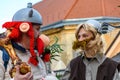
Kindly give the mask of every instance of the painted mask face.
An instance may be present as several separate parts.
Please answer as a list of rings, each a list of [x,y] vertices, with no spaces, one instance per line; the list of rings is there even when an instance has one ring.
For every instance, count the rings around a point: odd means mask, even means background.
[[[34,33],[34,38],[38,38],[38,37],[40,33],[40,25],[33,25]]]
[[[92,32],[88,31],[83,28],[81,28],[78,34],[77,39],[75,42],[74,40],[73,47],[74,50],[79,48],[83,50],[85,50],[87,46],[87,45],[93,37],[93,36]]]

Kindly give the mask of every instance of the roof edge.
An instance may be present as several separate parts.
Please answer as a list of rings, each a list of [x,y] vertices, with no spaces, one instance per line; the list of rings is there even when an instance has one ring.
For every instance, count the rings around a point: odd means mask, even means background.
[[[61,20],[57,22],[44,26],[41,27],[41,31],[50,30],[48,29],[58,28],[62,27],[66,25],[76,25],[81,23],[87,20],[92,19],[99,20],[97,21],[104,22],[120,22],[120,18],[116,17],[106,17],[102,16],[100,17],[96,17],[84,18],[70,19]]]

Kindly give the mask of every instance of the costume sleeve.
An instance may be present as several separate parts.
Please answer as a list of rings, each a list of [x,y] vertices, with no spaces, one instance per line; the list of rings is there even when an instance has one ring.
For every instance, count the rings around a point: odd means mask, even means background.
[[[12,80],[10,79],[9,70],[5,69],[4,62],[2,56],[3,56],[3,52],[4,51],[0,50],[0,80]]]
[[[70,68],[70,64],[68,64],[67,68],[66,68],[61,80],[68,80],[70,75],[71,69]]]
[[[113,80],[120,80],[120,72],[118,72],[117,68],[116,71],[114,75]]]
[[[5,72],[4,63],[2,59],[2,55],[3,53],[0,49],[0,80],[4,80]]]

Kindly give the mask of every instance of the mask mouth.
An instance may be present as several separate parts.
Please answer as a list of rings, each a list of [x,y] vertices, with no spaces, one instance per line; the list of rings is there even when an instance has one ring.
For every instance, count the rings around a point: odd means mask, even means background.
[[[73,47],[72,45],[73,50],[80,49],[85,50],[86,48],[87,43],[88,44],[91,39],[92,38],[84,40],[83,41],[79,41],[77,40],[73,42]]]

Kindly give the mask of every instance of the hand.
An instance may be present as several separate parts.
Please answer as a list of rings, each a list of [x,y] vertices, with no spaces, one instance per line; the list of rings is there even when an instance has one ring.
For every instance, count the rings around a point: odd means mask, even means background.
[[[14,80],[33,80],[33,74],[30,72],[26,73],[25,75],[21,75],[19,71],[19,65],[17,65],[16,68],[16,72],[14,78]]]

